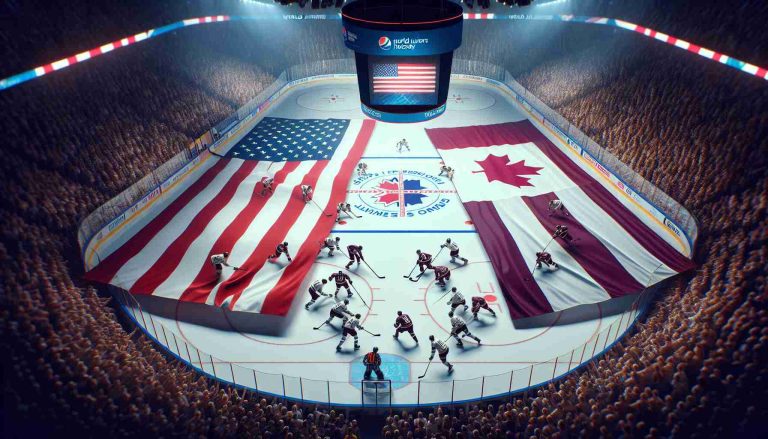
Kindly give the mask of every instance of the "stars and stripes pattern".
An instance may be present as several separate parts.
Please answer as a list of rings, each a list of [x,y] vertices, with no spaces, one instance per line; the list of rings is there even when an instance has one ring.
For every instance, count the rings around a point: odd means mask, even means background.
[[[194,181],[171,196],[159,212],[142,226],[131,227],[102,261],[85,275],[88,280],[111,284],[135,294],[226,307],[231,310],[285,316],[298,289],[316,257],[317,243],[329,235],[335,218],[325,215],[344,199],[346,187],[373,131],[375,121],[323,120],[297,120],[269,118],[263,120],[227,152],[224,158],[210,158]],[[225,267],[219,279],[209,259],[211,254],[231,253],[227,262],[240,270]],[[267,260],[278,244],[288,241],[292,260],[289,264],[285,256],[275,261]],[[313,186],[316,205],[303,202],[300,186],[305,184]],[[262,177],[273,177],[273,192],[261,195],[263,188]]]
[[[373,65],[373,93],[396,93],[403,94],[434,93],[436,90],[436,66],[433,64],[419,63],[382,63]]]
[[[255,160],[284,161],[324,160],[332,156],[349,124],[349,120],[341,119],[294,119],[267,117],[262,120],[253,130],[236,144],[227,153],[225,157]]]
[[[489,257],[513,318],[531,317],[639,292],[651,285],[694,267],[693,262],[677,250],[676,242],[661,224],[655,224],[629,201],[600,183],[600,174],[577,164],[578,157],[568,155],[556,146],[529,121],[524,121],[492,125],[428,129],[427,133],[446,165],[455,168],[453,182]],[[534,269],[536,254],[546,248],[560,268],[556,271]],[[567,225],[572,242],[552,238],[557,225]],[[549,202],[556,199],[562,201],[570,215],[548,212]],[[506,165],[482,168],[488,157],[503,157]],[[525,171],[526,184],[514,184],[521,171],[520,162],[537,172]]]

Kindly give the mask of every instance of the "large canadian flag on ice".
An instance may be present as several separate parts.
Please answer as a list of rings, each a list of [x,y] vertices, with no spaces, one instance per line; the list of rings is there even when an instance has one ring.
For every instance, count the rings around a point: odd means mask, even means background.
[[[493,125],[427,129],[427,133],[446,165],[455,169],[454,184],[489,256],[514,318],[529,317],[639,292],[645,287],[693,267],[693,263],[663,239],[603,186],[582,169],[527,120]],[[546,248],[560,268],[555,271],[534,269],[536,254]],[[556,225],[566,225],[573,240],[569,243],[552,238]],[[570,214],[549,212],[548,203],[556,198],[562,201]]]

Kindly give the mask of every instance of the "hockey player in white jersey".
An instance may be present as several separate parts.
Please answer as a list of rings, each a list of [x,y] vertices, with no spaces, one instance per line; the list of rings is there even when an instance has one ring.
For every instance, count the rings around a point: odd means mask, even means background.
[[[449,352],[449,348],[445,342],[441,340],[436,340],[434,335],[430,335],[429,339],[431,343],[431,354],[428,361],[432,361],[436,351],[442,363],[448,367],[448,371],[450,374],[453,370],[453,365],[447,361],[447,356]]]
[[[261,181],[263,186],[261,193],[262,198],[267,192],[267,190],[270,194],[273,193],[273,185],[274,179],[270,177],[264,176],[266,177],[262,177]]]
[[[331,297],[331,295],[323,292],[322,290],[325,285],[329,282],[325,279],[321,279],[314,282],[309,288],[309,293],[312,299],[304,306],[307,311],[321,296],[326,297]]]
[[[439,172],[438,176],[446,175],[451,181],[453,179],[454,173],[454,169],[451,167],[447,166],[443,164],[443,165],[440,166],[440,174]]]
[[[351,205],[348,203],[340,202],[337,206],[337,222],[339,222],[341,218],[341,214],[344,213],[350,218],[352,218],[353,217],[351,209]]]
[[[451,317],[451,323],[452,327],[451,334],[456,340],[459,347],[463,347],[463,343],[461,337],[465,336],[474,339],[478,344],[482,343],[480,339],[469,332],[466,323],[462,318],[458,316]]]
[[[399,153],[401,153],[404,147],[407,151],[411,152],[408,144],[405,138],[404,138],[396,144],[398,154]]]
[[[548,209],[550,213],[549,215],[551,216],[555,213],[560,213],[566,216],[570,216],[570,214],[566,208],[561,200],[557,199],[552,199],[548,204]]]
[[[449,317],[453,317],[455,310],[460,306],[464,307],[463,313],[467,311],[468,307],[465,299],[461,292],[458,291],[456,287],[451,288],[452,295],[447,304],[451,306],[451,310],[449,312]]]
[[[348,308],[349,301],[350,300],[346,299],[341,302],[337,302],[331,309],[329,313],[329,318],[324,322],[330,325],[334,318],[340,318],[343,320],[347,320],[347,314],[349,317],[353,315]]]
[[[360,176],[365,176],[367,175],[367,171],[368,165],[363,162],[359,162],[357,166],[357,175]]]
[[[305,203],[307,203],[312,200],[313,190],[312,186],[310,185],[301,185],[301,190],[303,199]]]
[[[345,320],[343,325],[343,329],[342,336],[336,348],[337,353],[341,351],[341,348],[345,341],[348,335],[352,336],[354,340],[354,350],[359,350],[360,348],[358,341],[357,329],[363,330],[364,329],[360,323],[361,314],[355,314],[354,316]]]
[[[457,258],[463,261],[464,265],[468,264],[468,259],[464,258],[459,255],[459,247],[456,242],[451,240],[451,238],[448,238],[445,243],[441,245],[441,248],[448,248],[450,252],[451,262],[455,263]]]
[[[319,253],[326,248],[328,251],[328,256],[333,256],[334,250],[340,251],[339,241],[340,243],[340,237],[333,238],[329,236],[322,242],[320,248]]]
[[[217,254],[211,255],[210,260],[214,266],[216,270],[217,277],[217,281],[221,279],[221,275],[223,266],[231,267],[235,270],[239,270],[239,267],[229,265],[227,262],[229,256],[229,252],[224,252],[221,254]]]

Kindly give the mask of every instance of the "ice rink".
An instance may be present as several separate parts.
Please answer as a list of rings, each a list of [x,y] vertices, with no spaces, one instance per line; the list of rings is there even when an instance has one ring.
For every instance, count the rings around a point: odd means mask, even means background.
[[[203,324],[195,311],[178,302],[174,310],[157,311],[142,297],[143,311],[136,320],[173,351],[194,366],[222,379],[270,393],[301,395],[301,399],[354,405],[373,401],[361,399],[362,356],[376,345],[384,358],[383,372],[392,382],[391,404],[407,405],[465,400],[517,390],[554,379],[599,354],[626,331],[638,314],[638,294],[523,320],[512,321],[485,251],[450,179],[438,175],[441,159],[423,129],[519,121],[529,116],[509,95],[496,88],[473,80],[452,80],[447,109],[443,116],[425,123],[400,125],[378,122],[362,159],[368,166],[368,175],[356,176],[348,184],[347,199],[357,217],[344,216],[331,233],[341,238],[342,250],[349,244],[363,245],[367,263],[384,279],[377,278],[367,266],[353,266],[350,274],[358,293],[350,299],[350,309],[361,314],[364,328],[379,337],[360,331],[361,350],[355,351],[350,337],[339,354],[335,349],[340,337],[341,321],[312,330],[327,318],[334,300],[323,297],[307,311],[303,305],[310,299],[306,289],[313,282],[343,268],[348,259],[337,251],[332,257],[323,251],[302,284],[284,324],[270,331],[257,331],[233,318],[223,327]],[[467,338],[462,349],[451,338],[449,359],[456,367],[452,374],[435,358],[421,384],[417,379],[428,366],[430,353],[429,334],[447,340],[450,326],[447,290],[436,286],[431,271],[415,282],[407,278],[415,265],[417,248],[436,256],[447,237],[457,242],[469,264],[451,263],[446,250],[433,263],[454,268],[448,287],[457,287],[468,300],[473,296],[484,296],[497,316],[482,310],[468,325],[471,332],[482,339],[481,346]],[[363,119],[355,80],[335,78],[298,86],[278,99],[262,117]],[[407,333],[393,339],[395,316],[399,309],[412,317],[420,343],[416,345]],[[667,231],[648,220],[647,224],[668,242],[675,243]],[[141,220],[115,238],[114,247],[131,234],[131,227],[142,227]],[[410,149],[397,150],[396,141],[406,138]],[[536,123],[540,129],[560,148],[566,148]],[[472,313],[457,312],[467,321]],[[645,214],[627,203],[641,217]],[[418,183],[405,187],[405,180]]]

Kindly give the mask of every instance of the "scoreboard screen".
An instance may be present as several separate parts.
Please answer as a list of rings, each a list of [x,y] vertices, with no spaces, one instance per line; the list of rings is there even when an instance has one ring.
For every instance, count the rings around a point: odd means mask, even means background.
[[[414,57],[388,57],[370,56],[369,60],[369,89],[372,105],[434,105],[438,102],[439,88],[438,74],[440,56]]]

